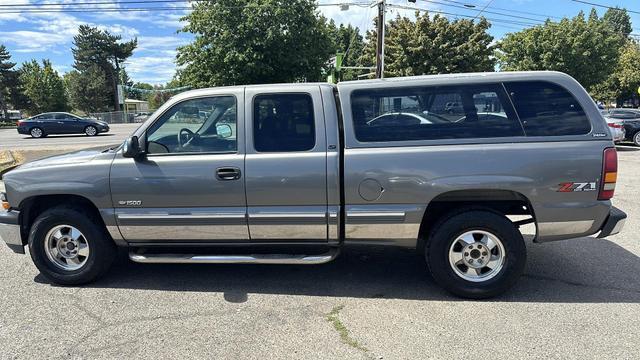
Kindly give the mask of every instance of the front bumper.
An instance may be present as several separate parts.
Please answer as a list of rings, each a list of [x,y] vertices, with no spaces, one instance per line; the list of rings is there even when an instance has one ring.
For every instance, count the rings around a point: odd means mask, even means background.
[[[601,229],[600,234],[596,237],[602,238],[619,233],[622,229],[626,220],[627,216],[624,212],[615,207],[611,207],[609,215],[607,219]]]
[[[19,212],[11,210],[7,211],[0,210],[0,240],[4,241],[11,250],[17,253],[25,254],[25,251],[20,232],[19,217]]]

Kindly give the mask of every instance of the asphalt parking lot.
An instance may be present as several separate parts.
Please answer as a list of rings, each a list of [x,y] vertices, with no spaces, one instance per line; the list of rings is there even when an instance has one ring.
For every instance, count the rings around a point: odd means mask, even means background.
[[[526,273],[515,287],[505,295],[488,301],[466,301],[450,296],[435,285],[427,274],[423,260],[412,251],[395,249],[348,249],[334,262],[319,266],[239,265],[142,265],[129,262],[124,253],[104,280],[86,287],[60,287],[49,284],[39,275],[28,256],[13,254],[3,244],[0,248],[0,358],[188,358],[231,358],[400,359],[493,358],[498,359],[555,358],[637,359],[640,334],[640,205],[640,148],[624,147],[619,150],[620,164],[618,186],[614,203],[630,215],[623,232],[606,240],[587,238],[539,245],[528,243],[529,255]]]

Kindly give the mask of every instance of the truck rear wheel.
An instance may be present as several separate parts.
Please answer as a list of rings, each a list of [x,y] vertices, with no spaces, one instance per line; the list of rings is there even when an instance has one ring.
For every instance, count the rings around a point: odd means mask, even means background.
[[[72,208],[64,207],[55,207],[44,212],[35,220],[29,235],[29,249],[33,262],[43,275],[52,282],[63,285],[77,285],[92,282],[108,271],[117,253],[116,246],[105,232],[98,219]]]
[[[434,226],[425,248],[427,263],[435,281],[449,292],[462,297],[478,299],[495,296],[502,293],[511,287],[523,273],[526,261],[526,248],[522,235],[514,224],[503,215],[487,210],[470,210],[445,217]]]

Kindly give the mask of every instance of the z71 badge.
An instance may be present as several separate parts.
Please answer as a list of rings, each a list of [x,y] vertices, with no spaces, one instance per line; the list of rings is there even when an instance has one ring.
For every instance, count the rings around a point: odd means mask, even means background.
[[[564,182],[566,183],[561,183],[559,188],[556,192],[576,192],[593,191],[597,191],[596,182]]]

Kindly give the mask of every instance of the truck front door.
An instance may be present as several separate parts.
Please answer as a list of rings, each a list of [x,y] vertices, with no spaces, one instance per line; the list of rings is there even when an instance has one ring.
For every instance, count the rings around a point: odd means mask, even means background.
[[[247,152],[245,162],[245,176],[248,211],[249,231],[252,242],[271,242],[281,240],[291,242],[326,242],[328,233],[327,196],[327,145],[321,94],[318,85],[276,85],[268,87],[247,88],[245,92],[247,128]]]
[[[224,93],[182,100],[170,107],[145,130],[147,155],[142,159],[123,158],[119,153],[113,162],[110,179],[113,202],[119,229],[125,240],[134,243],[192,243],[248,241],[244,178],[244,113],[237,109],[243,109],[243,88],[235,90],[220,90]]]

